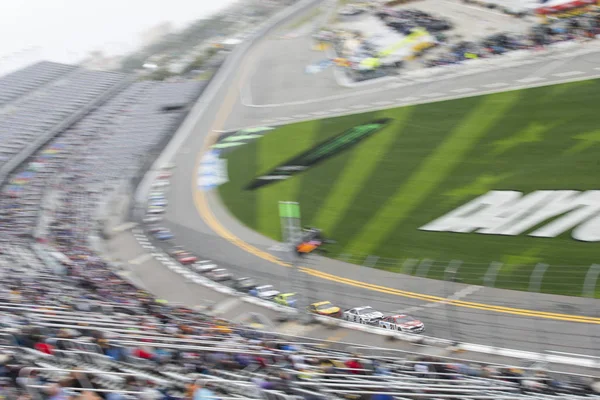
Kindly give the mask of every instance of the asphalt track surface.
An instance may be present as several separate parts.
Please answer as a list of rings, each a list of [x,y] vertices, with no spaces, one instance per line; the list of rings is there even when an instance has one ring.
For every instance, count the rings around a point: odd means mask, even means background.
[[[554,60],[542,59],[535,63],[502,68],[491,72],[482,71],[446,79],[404,82],[401,77],[395,82],[406,86],[394,87],[389,82],[351,89],[336,85],[332,69],[315,76],[304,75],[304,66],[322,56],[310,51],[307,37],[286,40],[269,38],[260,42],[246,57],[232,80],[222,88],[206,114],[211,116],[200,121],[177,155],[176,172],[172,179],[165,225],[175,233],[177,243],[228,268],[237,275],[254,277],[261,282],[273,284],[281,290],[302,292],[308,301],[330,300],[344,307],[370,305],[385,312],[408,311],[425,322],[428,335],[479,344],[532,351],[547,350],[600,357],[600,308],[598,300],[526,293],[469,286],[388,273],[315,256],[303,263],[303,271],[296,280],[292,269],[277,260],[285,254],[270,250],[275,243],[243,226],[226,211],[215,192],[199,192],[195,184],[199,153],[218,130],[314,118],[425,101],[503,90],[593,77],[600,73],[600,53],[592,53]],[[178,289],[177,278],[169,271],[157,272],[161,268],[151,263],[142,263],[153,276],[150,289],[165,292],[165,286]],[[344,333],[348,341],[381,345],[382,338],[356,332]],[[296,334],[325,338],[334,337],[319,327],[297,327]],[[134,242],[119,249],[121,260],[133,259],[140,250]],[[176,290],[173,301],[198,302],[198,295]],[[202,293],[203,298],[216,302],[223,301],[221,295]],[[244,313],[247,306],[236,306],[231,312]],[[288,58],[294,49],[296,56]],[[454,299],[449,304],[444,298]]]

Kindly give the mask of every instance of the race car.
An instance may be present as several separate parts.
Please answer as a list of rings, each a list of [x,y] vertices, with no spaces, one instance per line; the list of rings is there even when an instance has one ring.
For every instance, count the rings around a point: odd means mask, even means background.
[[[272,299],[280,293],[279,291],[275,290],[275,288],[271,285],[261,285],[263,286],[258,286],[252,289],[251,289],[249,293],[253,296],[258,297],[262,299],[268,299],[268,300]]]
[[[149,228],[149,232],[153,234],[155,234],[165,229],[159,226],[153,226]]]
[[[379,327],[389,329],[405,332],[412,333],[420,333],[424,331],[424,326],[423,322],[412,317],[407,315],[394,315],[392,316],[388,316],[379,321]]]
[[[156,239],[164,241],[173,239],[174,237],[174,235],[167,229],[163,229],[158,232],[155,233],[154,236]]]
[[[248,292],[253,289],[257,286],[255,281],[251,278],[247,277],[243,277],[235,280],[233,284],[233,288],[238,291],[243,292]]]
[[[161,216],[148,216],[143,219],[143,223],[150,224],[159,222],[163,219],[162,218]]]
[[[368,324],[377,322],[383,318],[383,313],[376,310],[369,306],[365,306],[361,307],[357,307],[344,311],[343,315],[343,319],[364,324]]]
[[[163,179],[153,182],[152,187],[155,188],[159,188],[169,186],[169,181],[165,179]]]
[[[296,253],[300,256],[304,256],[313,252],[314,251],[319,249],[322,251],[324,250],[320,247],[324,244],[331,243],[335,242],[330,240],[325,239],[323,234],[321,230],[317,228],[312,227],[308,227],[302,229],[302,238],[300,242],[296,245]]]
[[[185,251],[180,253],[176,256],[177,261],[181,264],[185,265],[189,265],[194,263],[197,261],[197,257],[191,253]]]
[[[214,270],[218,268],[218,266],[211,261],[209,260],[202,260],[204,261],[195,262],[192,267],[196,272],[202,273],[206,273]]]
[[[177,256],[186,252],[183,248],[182,246],[175,246],[170,249],[169,248],[168,254],[173,257],[177,257]]]
[[[167,206],[167,201],[163,198],[161,199],[150,199],[149,206],[152,207],[163,207],[163,208]]]
[[[212,280],[218,282],[230,280],[233,276],[225,269],[221,268],[213,270],[207,273],[206,274],[207,277]]]
[[[297,294],[295,293],[283,293],[285,294],[280,294],[274,297],[275,304],[276,303],[284,306],[295,307],[297,302]]]
[[[164,213],[165,209],[165,208],[161,206],[151,205],[150,205],[147,211],[147,214],[159,214]]]
[[[340,317],[342,313],[340,307],[334,306],[331,302],[327,301],[321,301],[323,302],[318,302],[311,304],[308,308],[309,312],[321,315],[333,317]]]

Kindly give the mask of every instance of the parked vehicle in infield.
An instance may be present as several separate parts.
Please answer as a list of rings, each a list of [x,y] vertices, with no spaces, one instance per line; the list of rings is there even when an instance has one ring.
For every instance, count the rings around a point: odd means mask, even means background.
[[[389,329],[405,332],[412,333],[420,333],[424,331],[424,326],[423,322],[412,317],[407,315],[394,315],[392,316],[388,316],[379,321],[379,327]]]
[[[366,324],[376,323],[384,317],[383,313],[376,310],[369,306],[363,306],[361,307],[357,307],[347,310],[343,312],[343,319],[349,321],[361,323]]]
[[[250,291],[256,287],[257,285],[255,281],[251,278],[247,277],[241,277],[243,278],[238,278],[234,280],[233,285],[232,285],[235,290],[246,293]]]
[[[154,234],[154,237],[159,240],[165,241],[166,240],[170,240],[174,238],[174,235],[167,229],[162,229]]]
[[[282,293],[284,294],[279,294],[276,296],[274,298],[275,303],[285,306],[291,307],[295,307],[297,303],[298,297],[299,296],[295,293]]]
[[[340,307],[334,306],[331,302],[327,301],[322,301],[310,304],[308,308],[309,312],[314,313],[320,315],[334,317],[339,318],[342,314]]]
[[[207,277],[212,280],[218,282],[226,281],[232,279],[232,275],[226,269],[222,268],[218,268],[206,273],[206,277]]]
[[[271,300],[276,296],[281,293],[275,289],[272,285],[261,285],[263,286],[258,286],[252,289],[251,289],[249,293],[253,296],[263,299],[266,299]]]
[[[210,260],[205,260],[201,261],[198,261],[194,263],[193,262],[192,269],[197,272],[202,273],[206,273],[214,270],[218,268],[217,264],[214,263]]]

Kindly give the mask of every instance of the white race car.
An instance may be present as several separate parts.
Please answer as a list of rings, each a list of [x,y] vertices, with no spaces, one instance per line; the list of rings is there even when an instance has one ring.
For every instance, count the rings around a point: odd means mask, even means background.
[[[360,323],[365,324],[373,323],[378,321],[383,318],[383,313],[376,310],[369,306],[364,306],[362,307],[357,307],[344,311],[342,318],[346,320]]]
[[[263,286],[258,286],[250,290],[250,295],[263,299],[266,299],[271,300],[276,296],[281,293],[275,289],[272,285],[261,285]]]
[[[423,322],[412,317],[407,315],[394,315],[386,317],[379,321],[379,327],[403,332],[412,333],[420,333],[424,331],[424,326]]]

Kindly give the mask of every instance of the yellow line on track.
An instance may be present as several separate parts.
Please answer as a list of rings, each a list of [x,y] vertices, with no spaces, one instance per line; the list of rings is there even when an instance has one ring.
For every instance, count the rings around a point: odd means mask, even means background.
[[[251,63],[247,55],[242,69],[232,80],[230,88],[218,113],[202,149],[198,154],[196,158],[194,173],[192,175],[192,190],[195,206],[201,218],[215,233],[246,252],[280,266],[287,267],[292,266],[271,254],[247,243],[230,232],[216,219],[209,206],[204,192],[198,188],[196,176],[202,156],[216,140],[216,136],[211,133],[222,129],[226,120],[233,110],[237,97],[238,92],[247,78]],[[442,297],[412,292],[371,284],[334,275],[306,267],[299,267],[300,271],[321,279],[340,283],[350,286],[387,294],[430,302],[445,302],[450,305],[465,308],[496,312],[500,313],[562,321],[583,323],[600,324],[600,318],[547,312],[491,305],[482,303],[470,302],[459,300],[452,300]],[[255,54],[261,54],[258,50]]]

